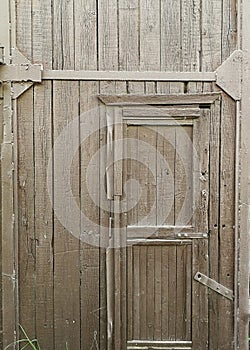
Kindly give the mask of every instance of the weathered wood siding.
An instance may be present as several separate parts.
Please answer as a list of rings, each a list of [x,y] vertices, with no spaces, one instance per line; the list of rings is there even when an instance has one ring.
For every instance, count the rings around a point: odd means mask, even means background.
[[[47,166],[54,142],[62,129],[74,118],[99,106],[96,94],[142,94],[197,93],[218,90],[213,84],[203,83],[135,82],[131,81],[119,82],[86,82],[48,81],[35,86],[18,99],[17,129],[18,137],[18,202],[19,228],[18,235],[19,307],[20,323],[31,337],[37,337],[43,350],[64,349],[66,341],[70,350],[91,349],[96,337],[100,350],[106,350],[106,300],[105,249],[89,246],[70,235],[59,222],[53,212],[47,192]],[[33,62],[42,63],[46,69],[75,70],[214,71],[236,48],[236,0],[173,0],[169,1],[129,0],[16,0],[17,44],[20,51]],[[190,246],[180,247],[161,247],[161,261],[152,247],[132,247],[128,254],[129,259],[133,259],[134,269],[128,284],[128,293],[131,293],[131,283],[143,297],[138,301],[134,289],[133,309],[127,311],[134,327],[127,332],[139,333],[144,340],[152,338],[163,339],[189,339],[191,333],[189,321],[190,295],[184,295],[184,287],[177,284],[179,280],[186,281],[187,288],[191,279]],[[211,277],[233,290],[234,285],[234,205],[235,115],[235,103],[224,94],[222,101],[215,105],[221,118],[212,121],[210,127],[214,137],[210,146],[211,161],[209,170],[210,182],[209,221],[210,236],[208,269]],[[90,158],[105,142],[105,116],[95,113],[93,122],[100,125],[100,131],[82,146],[74,160],[72,180],[74,195],[80,206],[94,222],[101,222],[105,228],[108,224],[108,213],[94,206],[89,194],[84,176]],[[233,349],[233,303],[209,291],[208,296],[208,329],[210,349]],[[154,327],[148,329],[145,324],[154,318],[152,307],[147,298],[151,291],[154,298],[153,308],[162,311],[161,317],[153,321]],[[169,278],[168,274],[176,275],[172,285],[168,285],[167,295],[171,297],[171,301],[163,299],[161,285]],[[91,171],[92,176],[98,178],[105,167],[101,158]],[[152,276],[148,276],[145,263],[146,256],[155,267]],[[165,262],[179,261],[178,270],[167,270]],[[57,155],[53,154],[53,172],[57,172]],[[176,321],[180,323],[180,334],[176,334],[173,325]],[[155,281],[155,286],[146,285],[147,278]],[[96,197],[101,201],[102,192],[98,187]],[[168,316],[168,328],[160,329]],[[171,212],[168,220],[174,220],[174,212]],[[196,339],[194,349],[200,349]],[[183,313],[188,317],[186,322],[182,317]],[[83,225],[79,217],[79,228]],[[147,289],[155,287],[154,292]],[[55,202],[58,196],[54,193]],[[159,202],[163,199],[158,195]]]

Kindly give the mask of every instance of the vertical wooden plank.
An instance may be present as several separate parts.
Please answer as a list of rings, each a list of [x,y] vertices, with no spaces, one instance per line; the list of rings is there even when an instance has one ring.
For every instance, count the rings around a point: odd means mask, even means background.
[[[162,252],[163,246],[157,246],[159,247],[154,247],[154,340],[161,340],[162,327],[164,327],[161,322],[162,320],[162,310],[161,306],[162,298],[162,273],[161,275],[162,269]]]
[[[201,7],[200,8],[201,3],[200,0],[193,0],[195,1],[187,0],[182,0],[181,5],[182,19],[181,26],[182,62],[182,71],[199,71],[200,67],[200,61],[201,45],[200,41],[201,33],[200,23]]]
[[[175,179],[175,190],[174,188],[175,196],[175,226],[187,226],[191,224],[191,220],[193,212],[193,208],[190,204],[193,200],[193,191],[192,180],[193,176],[192,174],[193,170],[192,163],[193,154],[192,131],[192,127],[178,126],[175,129],[176,145],[174,177]]]
[[[239,311],[239,319],[235,321],[237,322],[237,344],[238,348],[247,349],[249,342],[248,338],[249,332],[249,276],[250,266],[249,262],[250,252],[249,229],[249,183],[250,159],[249,152],[250,148],[249,129],[249,120],[248,116],[249,106],[249,97],[250,81],[249,77],[250,47],[250,38],[249,34],[250,30],[249,14],[249,3],[247,0],[243,0],[241,4],[240,0],[237,2],[238,6],[242,5],[240,12],[242,16],[238,21],[238,28],[241,28],[238,38],[238,44],[244,53],[244,58],[242,88],[242,116],[240,129],[242,133],[241,137],[240,146],[244,152],[243,151],[240,158],[241,164],[241,176],[240,185],[236,191],[239,192],[240,202],[239,210],[240,207],[239,215],[237,224],[240,223],[240,232],[235,231],[240,235],[239,256],[238,254],[239,264],[238,269],[239,273],[237,281],[240,283],[239,297],[237,307]],[[240,106],[238,104],[238,119],[240,114],[239,111]],[[237,130],[239,134],[239,123]],[[248,205],[241,205],[245,203]]]
[[[156,127],[152,127],[148,128],[145,126],[139,126],[138,137],[139,140],[138,147],[139,158],[140,162],[138,168],[138,176],[140,183],[141,190],[141,194],[140,201],[138,207],[138,222],[142,226],[155,226],[156,224],[156,182]],[[150,146],[146,146],[147,143]]]
[[[210,142],[210,161],[209,168],[210,190],[209,225],[210,234],[209,245],[209,260],[210,278],[219,281],[219,266],[218,262],[219,248],[219,203],[220,199],[219,188],[219,169],[218,165],[220,162],[220,115],[221,103],[220,101],[216,101],[214,106],[211,107],[210,130],[211,137]],[[222,297],[210,291],[209,296],[209,329],[210,337],[209,341],[212,348],[218,348],[218,342],[220,335],[218,332],[219,325],[218,321],[219,299]]]
[[[176,340],[176,322],[177,302],[176,298],[177,288],[177,278],[176,280],[177,268],[176,262],[177,256],[177,250],[176,246],[169,246],[168,249],[168,288],[169,294],[168,303],[168,339],[171,340]]]
[[[186,264],[185,254],[186,246],[180,247],[182,246],[178,247],[177,248],[176,264],[177,274],[176,299],[176,339],[181,340],[187,340],[184,338],[185,330],[185,308],[184,310],[185,303],[185,299],[187,291],[186,288],[185,284],[184,267],[185,262]]]
[[[140,338],[140,277],[139,279],[140,273],[140,247],[138,246],[134,246],[133,249],[133,263],[132,267],[133,271],[133,301],[133,339],[135,340],[139,340]]]
[[[235,117],[236,115],[235,102],[231,100],[228,96],[224,96],[222,104],[221,131],[221,147],[220,172],[221,176],[220,185],[220,216],[219,249],[219,282],[232,290],[234,287],[234,241],[235,209],[233,204],[225,205],[225,203],[234,203],[235,197],[234,191],[235,177]],[[234,339],[233,335],[234,331],[233,326],[233,315],[234,311],[232,302],[219,298],[219,322],[220,336],[218,341],[219,347],[226,344],[228,349],[233,349],[233,343]]]
[[[32,48],[32,1],[30,0],[24,0],[24,1],[16,3],[16,30],[17,36],[16,34],[17,45],[18,49],[30,60],[32,60],[33,51]]]
[[[147,270],[147,247],[145,246],[141,246],[140,249],[140,265],[141,269],[140,274],[140,322],[140,339],[147,339],[147,305],[148,307],[147,300]]]
[[[133,289],[133,248],[134,247],[131,246],[127,247],[127,340],[133,340]]]
[[[63,227],[59,221],[55,216],[54,225],[54,310],[55,348],[64,348],[67,341],[70,348],[80,348],[80,313],[79,309],[80,301],[80,277],[79,254],[79,239],[71,234],[67,229]],[[65,148],[54,152],[54,201],[55,207],[59,208],[65,217],[77,214],[70,212],[61,201],[61,193],[66,190],[62,186],[63,177],[71,173],[72,194],[71,201],[79,201],[79,159],[76,157],[71,169],[64,169],[64,165],[60,163],[65,158],[65,165],[69,161],[68,157],[67,148],[70,147],[74,148],[77,143],[79,146],[79,136],[75,130],[73,135],[65,137]],[[74,118],[78,118],[78,82],[55,82],[53,98],[54,103],[53,116],[54,134],[53,136],[55,141],[60,134],[64,129]],[[75,224],[80,232],[80,216],[78,220]]]
[[[97,225],[99,225],[99,214],[100,188],[99,183],[100,161],[99,157],[93,162],[92,157],[98,152],[100,139],[98,101],[96,97],[99,90],[99,82],[80,82],[80,135],[83,142],[81,145],[80,158],[81,179],[80,192],[81,199],[80,204],[82,213],[91,221],[89,225],[83,219],[81,222],[81,232],[91,232],[99,234],[96,230]],[[87,348],[91,348],[93,342],[95,331],[99,342],[100,333],[99,324],[100,320],[99,307],[100,309],[99,300],[100,296],[99,291],[99,262],[100,256],[99,247],[88,244],[83,240],[80,245],[81,281],[80,311],[81,313],[81,347]],[[85,140],[83,136],[86,130],[97,129]],[[94,224],[91,227],[91,222]]]
[[[118,34],[117,1],[115,0],[110,0],[104,1],[98,0],[98,34],[99,50],[98,48],[99,56],[99,70],[118,70]]]
[[[202,0],[202,36],[202,71],[214,71],[221,63],[221,51],[222,43],[221,39],[222,27],[221,28],[222,20],[222,2],[215,0],[208,1]]]
[[[168,254],[169,250],[167,246],[163,246],[162,248],[161,261],[162,264],[161,269],[161,278],[162,292],[161,290],[162,298],[161,309],[162,309],[161,313],[162,317],[161,324],[162,324],[161,331],[161,340],[165,340],[169,339],[169,292],[170,294],[169,275],[171,268],[172,270],[172,265],[170,268]]]
[[[117,3],[119,3],[119,70],[135,70],[135,71],[139,69],[139,59],[140,55],[139,48],[139,11],[139,4],[138,0],[121,0]]]
[[[53,329],[54,323],[53,266],[53,235],[52,206],[48,195],[47,180],[47,168],[49,159],[52,154],[52,85],[50,81],[34,87],[34,162],[35,208],[35,228],[36,250],[36,289],[35,293],[36,301],[36,338],[39,339],[40,346],[49,350],[54,348],[54,331]],[[32,54],[34,62],[42,63],[45,69],[52,69],[52,29],[51,6],[51,0],[42,1],[32,0]],[[49,192],[52,193],[52,187]]]
[[[53,42],[58,44],[53,48],[53,69],[75,69],[75,51],[74,22],[74,0],[65,1],[59,0],[53,0]]]
[[[174,225],[175,217],[174,219],[175,213],[174,203],[175,201],[174,181],[175,171],[175,127],[158,127],[158,131],[157,150],[161,154],[165,161],[168,169],[159,168],[157,163],[157,167],[157,225]],[[167,176],[169,177],[169,181],[167,184],[165,180],[166,178],[164,171],[167,171]],[[168,214],[166,218],[166,213]]]
[[[149,70],[152,71],[156,70],[160,70],[160,1],[156,1],[152,2],[149,0],[141,0],[140,3],[140,69],[145,71]]]
[[[228,58],[232,53],[233,51],[237,49],[237,15],[238,17],[237,1],[235,0],[225,0],[224,2],[223,0],[222,11],[222,44],[223,42],[222,49],[222,62]]]
[[[4,93],[3,106],[3,129],[1,151],[1,209],[2,220],[1,225],[2,241],[1,248],[2,270],[2,283],[3,323],[3,345],[6,346],[14,341],[15,341],[15,332],[17,332],[16,326],[17,322],[16,315],[18,314],[15,296],[16,288],[17,287],[15,263],[15,245],[14,228],[15,220],[18,216],[14,217],[13,198],[13,159],[12,136],[11,84],[5,84],[3,92]]]
[[[3,280],[2,269],[2,265],[3,263],[1,258],[0,261],[0,310],[0,327],[1,331],[0,340],[0,347],[4,348],[3,347]],[[2,185],[0,185],[0,207],[1,205],[0,214],[0,251],[2,256],[2,248],[3,244],[2,237],[3,239],[2,226],[2,221],[3,223],[2,214]],[[3,85],[1,82],[0,87],[0,120],[3,120],[3,94],[4,88],[3,90]],[[0,123],[0,142],[2,146],[3,140],[3,125],[4,124]],[[2,162],[0,162],[0,177],[2,183]],[[2,156],[1,159],[2,161]]]
[[[146,274],[147,282],[147,316],[146,320],[147,324],[147,339],[150,340],[154,340],[155,326],[155,294],[155,256],[154,247],[152,246],[148,246],[147,249],[147,276]]]
[[[181,1],[172,0],[170,1],[161,1],[161,70],[166,71],[180,71],[181,65],[181,37],[179,33],[181,33]]]
[[[19,282],[19,306],[20,318],[19,322],[29,335],[34,338],[36,334],[36,325],[35,294],[36,288],[35,284],[36,264],[36,239],[34,229],[34,193],[34,146],[33,129],[34,125],[33,118],[33,91],[31,88],[26,94],[19,98],[17,111],[19,116],[18,127],[19,159],[18,158],[19,170],[18,176],[19,188],[18,196],[19,200]]]
[[[74,2],[75,29],[75,61],[76,69],[89,70],[97,70],[97,61],[98,57],[97,46],[97,25],[98,27],[97,19],[98,13],[97,4],[96,0],[80,0]]]
[[[187,247],[187,258],[186,263],[184,268],[186,274],[185,278],[186,282],[186,289],[184,290],[185,296],[185,334],[184,332],[185,340],[191,340],[192,338],[191,329],[192,331],[192,277],[193,279],[192,272],[192,245],[191,245]]]
[[[199,283],[193,280],[192,293],[192,333],[193,347],[196,349],[207,349],[208,345],[208,290]],[[209,157],[209,132],[210,134],[209,121],[210,113],[208,110],[204,110],[201,117],[194,128],[193,137],[193,142],[199,156],[199,164],[195,165],[195,171],[202,173],[208,173]],[[209,181],[206,181],[196,184],[196,194],[197,198],[196,205],[196,211],[194,215],[194,223],[198,232],[207,232],[208,228],[208,217],[207,213],[208,209],[208,199]],[[193,240],[192,249],[193,264],[192,273],[193,277],[198,271],[208,276],[208,240],[205,239],[197,240]]]
[[[53,235],[52,206],[48,195],[47,180],[47,171],[48,161],[52,154],[52,135],[51,86],[51,82],[45,82],[43,86],[35,87],[34,94],[34,161],[35,171],[34,175],[35,189],[35,232],[36,254],[36,289],[35,293],[36,299],[36,320],[34,320],[36,323],[36,336],[39,340],[41,347],[48,349],[53,349],[54,345],[53,322],[54,318],[53,283]],[[25,111],[21,111],[22,114],[26,117]],[[50,193],[52,193],[52,188],[50,188]],[[24,254],[20,251],[20,255]]]

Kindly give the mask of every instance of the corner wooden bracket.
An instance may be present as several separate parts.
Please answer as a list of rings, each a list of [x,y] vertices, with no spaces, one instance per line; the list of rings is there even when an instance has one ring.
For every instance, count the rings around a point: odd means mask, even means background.
[[[220,67],[216,71],[216,84],[224,91],[236,101],[239,101],[241,98],[241,89],[242,71],[243,53],[241,50],[237,50],[232,53],[230,57],[224,61]]]
[[[3,64],[0,65],[0,81],[4,83],[11,82],[12,86],[11,93],[12,91],[12,99],[16,99],[31,87],[35,83],[42,83],[42,76],[43,66],[40,64],[33,64],[17,49],[13,47],[11,58],[11,64],[6,64],[2,61]]]

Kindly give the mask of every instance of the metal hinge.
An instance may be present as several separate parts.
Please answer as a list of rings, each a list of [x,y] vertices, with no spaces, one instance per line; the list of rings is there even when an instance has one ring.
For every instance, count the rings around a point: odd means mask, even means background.
[[[216,281],[203,274],[199,272],[198,271],[194,277],[195,280],[209,288],[228,299],[232,300],[234,299],[233,292],[233,291],[222,285]]]

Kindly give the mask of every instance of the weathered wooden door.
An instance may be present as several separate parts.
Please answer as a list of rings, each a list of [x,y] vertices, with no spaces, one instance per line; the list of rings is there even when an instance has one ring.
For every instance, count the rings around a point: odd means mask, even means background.
[[[1,189],[1,285],[0,348],[12,343],[14,349],[21,334],[19,323],[31,338],[38,339],[43,350],[63,350],[67,342],[70,350],[157,350],[161,349],[224,350],[247,350],[248,298],[248,235],[249,185],[247,169],[250,163],[246,155],[249,119],[249,37],[248,0],[161,0],[2,0],[0,7],[0,93]]]
[[[113,174],[108,181],[113,180],[113,200],[113,233],[110,237],[110,244],[114,246],[113,266],[108,266],[113,272],[113,281],[108,282],[108,295],[111,301],[108,312],[110,348],[133,349],[206,349],[208,342],[209,314],[207,289],[199,283],[203,275],[207,276],[212,255],[209,251],[209,221],[214,215],[214,203],[210,203],[213,197],[216,184],[214,169],[217,165],[219,145],[218,131],[220,95],[216,94],[173,96],[135,97],[119,98],[119,106],[112,106],[118,103],[115,97],[101,96],[102,101],[108,104],[107,110],[108,126],[113,117],[113,162]]]

